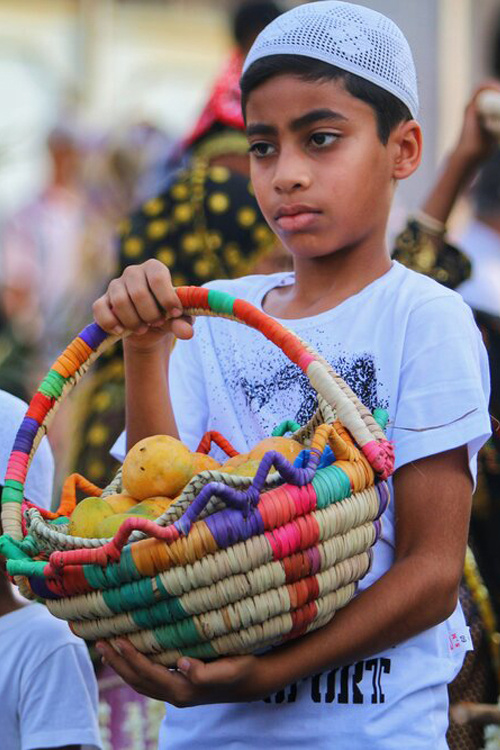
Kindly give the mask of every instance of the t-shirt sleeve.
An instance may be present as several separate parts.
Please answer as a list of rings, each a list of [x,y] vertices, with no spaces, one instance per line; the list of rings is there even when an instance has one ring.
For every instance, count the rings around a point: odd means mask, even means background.
[[[97,748],[102,748],[97,719],[98,694],[96,680],[88,654],[83,644],[67,644],[56,649],[40,664],[23,679],[20,696],[19,715],[19,722],[21,733],[21,743],[20,750],[33,750],[37,748],[54,748],[70,745],[79,745]]]
[[[475,473],[475,456],[492,431],[488,412],[489,390],[489,371],[486,351],[470,309],[458,296],[450,295],[425,302],[410,313],[403,355],[396,412],[393,419],[392,438],[395,444],[396,468],[415,460],[456,448],[462,445],[468,445],[471,472]]]
[[[209,409],[204,376],[204,370],[196,332],[196,328],[204,325],[205,321],[201,319],[195,323],[195,335],[188,341],[177,341],[170,358],[169,377],[171,399],[175,418],[181,440],[192,450],[196,450],[200,440],[208,428]]]

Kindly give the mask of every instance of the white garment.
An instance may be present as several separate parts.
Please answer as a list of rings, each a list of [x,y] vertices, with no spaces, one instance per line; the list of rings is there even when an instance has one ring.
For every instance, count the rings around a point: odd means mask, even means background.
[[[408,462],[467,444],[473,475],[476,454],[491,432],[488,414],[489,376],[485,350],[469,309],[457,294],[395,262],[389,272],[332,310],[309,318],[282,321],[328,360],[369,408],[386,407],[391,418],[387,433],[396,446],[396,469]],[[160,736],[160,749],[181,750],[189,748],[302,748],[307,745],[318,750],[444,750],[447,724],[447,684],[457,675],[471,640],[459,605],[449,620],[374,658],[300,682],[264,702],[204,706],[180,710],[168,705]],[[170,388],[181,439],[194,450],[205,430],[217,430],[244,452],[286,418],[303,424],[313,413],[315,398],[306,378],[276,347],[256,331],[228,320],[208,317],[196,320],[194,339],[177,343],[171,360]],[[208,285],[245,299],[259,308],[269,289],[292,283],[293,274],[274,274],[213,283]],[[368,587],[391,566],[394,554],[394,502],[383,516],[382,534],[374,549],[373,565],[359,588]]]
[[[500,317],[500,234],[485,224],[477,220],[471,220],[458,241],[459,246],[471,261],[472,265],[471,277],[459,286],[457,290],[468,304],[473,308]]]
[[[24,490],[25,497],[32,502],[45,509],[50,509],[51,504],[54,468],[54,460],[47,436],[41,440],[27,474]],[[0,485],[3,485],[8,463],[17,433],[28,409],[28,403],[5,391],[0,390]]]
[[[102,748],[97,721],[97,684],[85,644],[71,633],[67,624],[55,618],[41,604],[33,604],[0,617],[0,706],[1,750],[33,750],[37,748],[55,748],[69,745]]]

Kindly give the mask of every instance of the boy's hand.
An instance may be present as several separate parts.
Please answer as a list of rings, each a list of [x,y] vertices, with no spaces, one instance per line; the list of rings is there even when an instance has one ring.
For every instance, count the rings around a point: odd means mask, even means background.
[[[491,89],[500,92],[500,82],[494,79],[483,82],[475,91],[465,110],[462,128],[456,149],[457,154],[472,164],[479,164],[493,154],[498,145],[497,139],[483,127],[481,115],[478,106],[478,97],[481,92],[487,89]]]
[[[146,350],[156,347],[169,333],[180,339],[189,339],[193,336],[192,320],[182,314],[182,306],[173,286],[169,270],[159,260],[151,259],[142,264],[127,267],[120,277],[111,281],[105,294],[94,303],[93,310],[95,321],[107,332],[120,335],[126,330],[134,332],[127,340],[127,345],[139,350]]]
[[[158,700],[167,702],[179,708],[197,705],[258,700],[273,692],[273,686],[266,686],[264,661],[266,657],[244,656],[222,658],[207,664],[194,658],[181,658],[178,663],[178,672],[152,662],[145,656],[136,650],[127,639],[119,639],[120,654],[109,644],[102,642],[97,643],[97,649],[102,655],[104,660],[137,692]]]

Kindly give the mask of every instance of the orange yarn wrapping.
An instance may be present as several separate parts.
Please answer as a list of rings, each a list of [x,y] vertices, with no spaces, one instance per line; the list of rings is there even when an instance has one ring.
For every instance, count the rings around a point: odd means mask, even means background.
[[[73,473],[66,478],[63,485],[59,507],[56,512],[46,511],[43,516],[52,520],[64,516],[70,516],[76,506],[76,493],[77,489],[81,490],[87,495],[97,497],[102,495],[103,490],[95,485],[78,473]]]
[[[229,441],[216,431],[207,431],[204,435],[199,444],[196,451],[207,455],[213,442],[226,453],[229,457],[233,457],[239,455],[238,451],[233,447]]]

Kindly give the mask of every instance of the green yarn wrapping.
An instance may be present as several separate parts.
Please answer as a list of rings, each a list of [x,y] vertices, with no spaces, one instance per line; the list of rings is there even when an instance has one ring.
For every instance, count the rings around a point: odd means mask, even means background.
[[[162,601],[155,604],[150,607],[136,610],[132,613],[133,621],[142,629],[150,629],[179,621],[185,619],[188,615],[182,607],[178,599],[174,599]]]
[[[20,504],[23,502],[24,496],[24,488],[23,484],[14,480],[7,479],[9,480],[5,480],[5,484],[2,493],[1,499],[2,503],[11,502],[16,502]]]
[[[119,586],[125,581],[135,581],[139,580],[144,576],[137,570],[130,551],[130,546],[123,549],[119,562],[109,564],[104,568],[99,565],[87,564],[83,566],[84,575],[86,580],[92,588],[101,590],[108,589]]]
[[[380,408],[376,408],[373,412],[373,416],[375,420],[379,425],[384,432],[389,420],[389,413],[384,409]]]
[[[192,617],[189,617],[172,624],[153,629],[153,633],[159,644],[162,648],[169,649],[179,649],[179,648],[198,644],[203,642],[202,634],[201,636]]]
[[[135,609],[147,607],[152,605],[156,602],[156,598],[151,579],[147,578],[141,580],[124,584],[115,588],[108,588],[102,592],[103,599],[110,610],[117,614],[127,612],[131,609]]]
[[[43,571],[47,564],[45,561],[33,561],[29,559],[9,559],[6,565],[9,575],[14,576],[24,576],[28,577],[33,576],[44,578]]]
[[[38,391],[47,397],[59,399],[61,397],[62,391],[67,381],[68,380],[54,370],[50,370],[40,385]]]
[[[233,316],[233,309],[235,298],[228,294],[217,290],[210,290],[208,294],[208,302],[212,311],[221,314]]]
[[[296,422],[292,420],[285,420],[273,429],[271,435],[274,437],[279,437],[284,435],[288,432],[294,433],[299,430],[301,426]]]
[[[221,655],[213,648],[209,642],[205,642],[188,648],[179,649],[183,655],[201,659],[213,659]]]
[[[325,508],[333,502],[337,502],[350,496],[352,492],[349,477],[343,469],[333,465],[317,471],[312,481],[312,484],[317,496],[317,507],[322,509]]]

